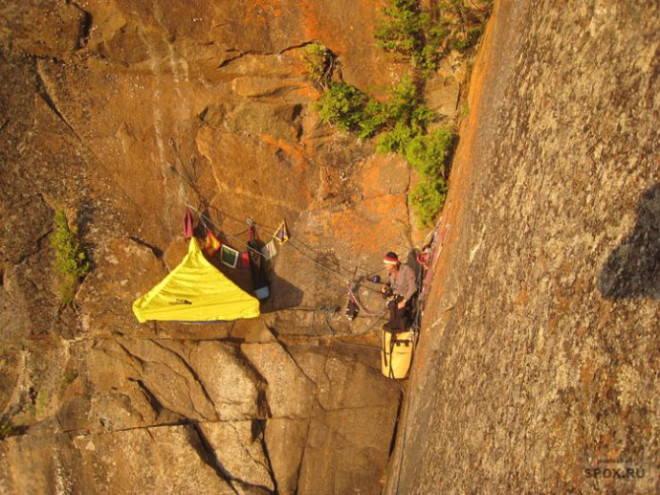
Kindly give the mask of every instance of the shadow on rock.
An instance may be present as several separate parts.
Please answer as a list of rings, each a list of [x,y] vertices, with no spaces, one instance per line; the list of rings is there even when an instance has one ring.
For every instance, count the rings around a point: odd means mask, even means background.
[[[612,252],[601,271],[598,282],[598,287],[604,297],[612,299],[620,299],[638,297],[649,297],[660,300],[660,184],[656,184],[644,193],[639,206],[637,222],[631,234]]]
[[[273,273],[270,273],[270,296],[264,301],[262,301],[261,309],[262,313],[267,313],[287,309],[296,308],[301,305],[303,297],[303,291],[294,285]]]

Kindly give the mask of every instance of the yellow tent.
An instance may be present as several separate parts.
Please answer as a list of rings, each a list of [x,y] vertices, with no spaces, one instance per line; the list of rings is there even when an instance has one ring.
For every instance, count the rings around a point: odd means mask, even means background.
[[[179,265],[151,290],[133,303],[133,310],[139,322],[154,320],[205,322],[257,317],[260,313],[258,300],[245,292],[225,276],[205,258],[196,239],[192,237],[187,254]]]

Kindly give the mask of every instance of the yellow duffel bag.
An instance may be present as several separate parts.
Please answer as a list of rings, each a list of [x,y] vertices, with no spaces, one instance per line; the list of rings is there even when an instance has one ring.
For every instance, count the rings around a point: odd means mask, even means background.
[[[381,361],[383,375],[395,379],[405,379],[410,369],[414,344],[412,330],[394,333],[385,329],[382,331],[382,338]]]

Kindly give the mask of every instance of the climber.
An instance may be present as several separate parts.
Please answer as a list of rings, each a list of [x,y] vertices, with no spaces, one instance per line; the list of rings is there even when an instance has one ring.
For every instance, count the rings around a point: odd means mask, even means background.
[[[416,276],[415,271],[410,267],[399,262],[397,254],[391,251],[385,254],[383,261],[388,272],[388,278],[382,289],[383,296],[387,299],[387,306],[390,312],[390,320],[385,324],[384,328],[395,332],[404,331],[410,323],[411,317],[412,299],[417,291]]]

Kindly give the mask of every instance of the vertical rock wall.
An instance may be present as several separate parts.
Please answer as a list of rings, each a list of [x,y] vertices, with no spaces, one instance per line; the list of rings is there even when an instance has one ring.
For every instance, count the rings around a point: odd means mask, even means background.
[[[445,248],[439,264],[407,400],[407,426],[401,426],[401,448],[388,493],[657,493],[660,453],[660,400],[658,332],[660,328],[660,134],[660,13],[657,2],[499,1],[485,57],[478,62],[469,123],[460,144],[446,216]]]

